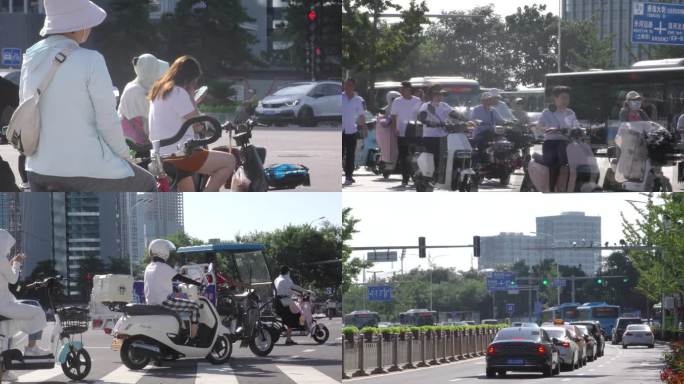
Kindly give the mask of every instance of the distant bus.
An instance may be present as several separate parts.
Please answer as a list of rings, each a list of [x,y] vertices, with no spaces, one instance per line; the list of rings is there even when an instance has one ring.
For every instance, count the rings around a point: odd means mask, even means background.
[[[376,82],[374,85],[375,93],[371,96],[374,98],[375,104],[377,110],[372,112],[377,112],[381,109],[387,106],[387,94],[391,91],[398,91],[401,87],[401,83],[393,81],[384,81],[380,82]]]
[[[589,302],[577,307],[579,314],[579,320],[596,320],[600,322],[601,326],[606,331],[606,337],[609,338],[615,325],[617,319],[620,315],[620,307],[616,305],[610,305],[603,302]]]
[[[427,309],[412,309],[400,314],[399,315],[399,322],[403,325],[416,326],[433,325],[437,324],[438,320],[438,315],[437,311],[431,311]]]
[[[502,97],[511,105],[517,97],[524,99],[523,110],[527,112],[540,113],[546,108],[545,99],[545,88],[521,88],[513,91],[505,91],[501,92]]]
[[[546,74],[546,95],[548,96],[552,88],[559,85],[572,87],[570,108],[574,110],[580,122],[584,125],[599,129],[600,133],[593,142],[599,144],[613,144],[619,124],[619,113],[628,92],[633,90],[638,92],[656,107],[650,110],[657,112],[654,121],[673,130],[677,118],[684,110],[684,60],[679,59],[635,63],[630,69],[612,70],[592,70],[583,72]]]
[[[365,310],[360,310],[358,311],[353,311],[348,314],[344,315],[343,320],[345,326],[354,326],[360,329],[366,327],[377,327],[380,320],[379,313]]]
[[[568,322],[577,321],[579,318],[578,308],[579,304],[577,303],[564,303],[558,306],[551,307],[543,311],[542,312],[542,322],[552,322],[557,319],[561,319]]]
[[[422,89],[427,92],[428,89],[434,85],[438,85],[447,93],[442,100],[453,107],[475,107],[480,103],[481,93],[480,85],[478,81],[456,76],[430,76],[426,77],[414,77],[409,80],[414,88]]]

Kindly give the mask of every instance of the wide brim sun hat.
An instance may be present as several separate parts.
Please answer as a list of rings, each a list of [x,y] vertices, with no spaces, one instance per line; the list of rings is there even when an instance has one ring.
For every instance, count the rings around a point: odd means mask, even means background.
[[[43,27],[40,32],[40,36],[73,32],[92,28],[102,23],[105,19],[107,15],[106,11],[91,1],[87,0],[44,0],[44,6],[46,15]]]
[[[638,100],[642,99],[641,95],[637,92],[635,91],[631,91],[626,94],[626,100]]]

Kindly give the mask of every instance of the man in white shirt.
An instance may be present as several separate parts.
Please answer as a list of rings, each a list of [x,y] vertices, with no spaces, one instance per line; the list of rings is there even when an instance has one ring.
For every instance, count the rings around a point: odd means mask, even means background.
[[[441,138],[447,136],[448,134],[445,128],[445,122],[449,119],[453,109],[446,103],[441,100],[446,93],[439,85],[433,85],[428,91],[427,97],[431,100],[422,105],[419,110],[418,119],[424,126],[422,143],[428,152],[433,154],[433,158],[437,180],[441,180],[441,169],[440,156],[442,149]]]
[[[345,181],[343,185],[348,186],[355,182],[353,175],[355,164],[356,142],[360,131],[362,137],[366,135],[365,118],[365,104],[363,99],[355,93],[355,80],[350,78],[345,81],[343,94],[341,95],[342,101],[341,113],[342,117],[342,155],[345,160],[344,165]]]
[[[402,86],[400,90],[402,97],[395,99],[392,105],[390,113],[393,121],[394,127],[398,135],[398,147],[399,151],[398,160],[398,164],[402,173],[402,186],[406,187],[411,176],[409,160],[409,146],[412,140],[406,137],[406,129],[408,122],[417,120],[418,111],[422,104],[422,100],[417,97],[413,96],[412,87],[410,82],[406,81],[401,83]]]
[[[296,292],[300,293],[308,291],[293,282],[289,274],[290,270],[287,266],[283,266],[280,271],[280,275],[275,279],[274,284],[276,292],[276,298],[281,303],[283,307],[291,313],[292,317],[289,319],[283,319],[287,329],[286,345],[293,345],[298,344],[291,339],[292,329],[288,320],[296,321],[302,324],[302,317],[301,310],[295,301],[293,301],[291,296]]]

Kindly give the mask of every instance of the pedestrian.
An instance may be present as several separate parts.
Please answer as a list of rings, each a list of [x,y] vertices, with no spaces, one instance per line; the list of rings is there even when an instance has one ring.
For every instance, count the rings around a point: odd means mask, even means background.
[[[391,115],[393,122],[395,131],[398,136],[398,165],[402,174],[402,178],[401,187],[407,187],[411,175],[411,166],[409,162],[409,149],[412,139],[406,137],[406,129],[408,122],[417,120],[418,111],[422,103],[420,99],[413,95],[411,82],[405,81],[401,83],[400,93],[402,97],[397,98],[393,101],[391,109]]]
[[[569,108],[571,88],[564,86],[555,86],[551,92],[553,104],[543,111],[539,121],[537,125],[545,131],[544,139],[542,147],[543,161],[545,165],[549,168],[549,191],[554,192],[560,172],[561,167],[567,164],[567,146],[569,142],[569,137],[566,132],[577,127],[578,122],[574,111]]]
[[[440,86],[434,85],[428,89],[428,97],[430,101],[425,103],[419,108],[418,119],[424,125],[422,142],[427,151],[432,154],[434,159],[435,173],[439,174],[440,167],[441,149],[440,145],[442,137],[446,137],[448,134],[445,128],[445,123],[449,118],[452,108],[446,103],[442,101],[443,97],[446,93]]]
[[[651,121],[650,117],[648,115],[642,108],[642,97],[637,91],[631,91],[626,94],[624,102],[622,108],[619,112],[619,121],[624,122]]]
[[[162,140],[175,136],[186,120],[200,115],[193,97],[202,73],[199,62],[191,56],[182,56],[175,61],[170,68],[153,86],[149,94],[149,99],[151,103],[149,115],[150,135],[150,141]],[[193,192],[195,188],[192,176],[197,173],[208,175],[209,179],[205,188],[206,192],[217,192],[232,175],[236,167],[236,159],[232,154],[215,150],[197,149],[190,155],[178,154],[177,144],[161,147],[160,154],[165,157],[164,162],[173,166],[178,170],[178,192]],[[185,142],[194,138],[195,134],[194,128],[190,128],[180,142]]]
[[[44,0],[46,17],[40,35],[45,37],[26,51],[21,71],[20,98],[21,103],[34,96],[52,68],[57,68],[53,78],[46,88],[41,90],[40,103],[40,139],[36,151],[25,159],[31,191],[78,191],[89,192],[106,191],[135,192],[156,191],[155,178],[145,170],[131,163],[129,151],[124,139],[116,109],[116,102],[112,82],[102,55],[96,51],[79,47],[89,39],[92,29],[103,22],[107,15],[105,11],[89,0]]]
[[[132,59],[132,64],[137,77],[126,85],[121,96],[118,111],[120,118],[121,118],[125,136],[138,144],[142,144],[149,143],[149,124],[148,119],[149,115],[150,103],[147,95],[154,84],[169,68],[169,63],[158,59],[153,54],[143,54]],[[130,133],[125,132],[129,130]]]
[[[365,122],[365,104],[363,98],[355,93],[356,82],[353,78],[349,78],[344,83],[344,91],[341,96],[342,102],[341,106],[342,124],[342,156],[344,160],[344,171],[345,177],[344,186],[348,186],[355,182],[353,178],[353,174],[355,167],[356,142],[359,137],[365,137],[367,134]]]
[[[471,112],[470,119],[474,121],[476,125],[473,135],[473,143],[481,157],[482,157],[485,152],[486,147],[492,135],[497,124],[501,124],[505,122],[504,118],[499,113],[495,107],[499,100],[490,92],[484,92],[481,97],[481,104],[475,107]]]

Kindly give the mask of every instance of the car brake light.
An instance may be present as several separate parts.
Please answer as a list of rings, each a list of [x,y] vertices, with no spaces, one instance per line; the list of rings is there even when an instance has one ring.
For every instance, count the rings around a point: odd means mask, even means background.
[[[561,345],[562,347],[569,348],[570,346],[569,342],[565,341],[567,342],[562,342]]]
[[[99,319],[96,319],[92,321],[92,324],[93,328],[97,328],[103,325],[103,321]]]
[[[543,345],[539,345],[536,350],[538,354],[544,354],[545,352],[545,347]]]
[[[110,335],[112,331],[112,328],[104,328],[104,330],[105,334]]]
[[[632,336],[632,333],[630,332],[625,333],[626,336]]]
[[[652,333],[648,332],[647,333],[646,331],[645,336],[652,336]]]
[[[496,354],[495,353],[496,351],[494,346],[489,346],[487,350],[487,354],[490,355]]]

